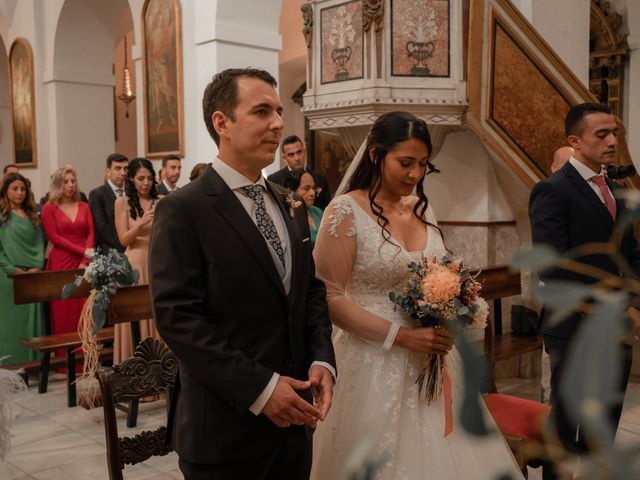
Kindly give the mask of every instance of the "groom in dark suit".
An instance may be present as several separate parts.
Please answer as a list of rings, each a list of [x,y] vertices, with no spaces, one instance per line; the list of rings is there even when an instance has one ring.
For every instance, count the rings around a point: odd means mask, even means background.
[[[273,76],[258,69],[230,69],[216,74],[204,92],[203,105],[205,125],[218,146],[219,155],[197,179],[163,199],[156,207],[150,250],[150,287],[158,331],[179,359],[179,377],[173,394],[168,421],[168,438],[179,455],[180,470],[188,480],[280,479],[309,479],[313,427],[327,416],[331,403],[335,373],[335,362],[323,283],[316,279],[305,207],[292,208],[283,197],[284,190],[261,177],[261,170],[272,162],[283,130],[282,109]]]
[[[613,162],[617,144],[618,127],[615,118],[607,105],[586,103],[573,107],[566,116],[565,127],[568,142],[575,152],[559,171],[535,185],[531,193],[529,207],[533,243],[543,243],[553,247],[562,254],[588,243],[607,242],[614,232],[614,223],[625,211],[624,202],[613,197],[613,192],[622,187],[602,175],[602,167]],[[545,347],[550,356],[552,393],[551,397],[552,411],[560,439],[566,449],[572,452],[584,452],[587,447],[584,436],[580,435],[576,443],[577,426],[568,416],[559,393],[559,386],[563,379],[563,370],[570,343],[580,328],[584,315],[577,312],[556,326],[548,323],[548,311],[543,310],[542,329]],[[622,403],[631,365],[631,347],[620,342],[618,353],[621,371],[618,388],[620,402],[609,409],[608,414],[612,429],[616,429],[621,415]],[[640,254],[632,230],[624,232],[619,251],[627,260],[634,271],[640,274]],[[624,275],[608,255],[599,254],[576,258],[579,262],[605,271],[612,275]],[[593,278],[563,269],[556,269],[541,276],[542,281],[563,280],[591,284],[597,282]],[[546,467],[544,479],[556,478]],[[638,312],[632,306],[629,313],[633,318]]]
[[[91,191],[89,195],[89,204],[94,222],[96,234],[96,245],[106,252],[108,248],[114,248],[120,252],[124,252],[125,248],[120,244],[115,226],[114,211],[114,206],[116,198],[125,194],[125,180],[127,172],[128,162],[128,157],[118,153],[112,153],[107,158],[106,182],[101,186]]]

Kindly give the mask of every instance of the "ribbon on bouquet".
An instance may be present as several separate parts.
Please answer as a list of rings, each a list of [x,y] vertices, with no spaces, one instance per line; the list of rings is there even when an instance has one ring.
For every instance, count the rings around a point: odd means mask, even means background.
[[[453,430],[453,423],[452,400],[452,389],[451,378],[448,369],[446,359],[444,359],[443,374],[443,390],[444,412],[445,423],[444,426],[444,437],[447,437]]]

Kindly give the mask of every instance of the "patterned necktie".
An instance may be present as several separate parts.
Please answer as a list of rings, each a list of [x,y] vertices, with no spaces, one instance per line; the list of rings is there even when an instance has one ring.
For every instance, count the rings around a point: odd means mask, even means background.
[[[258,229],[278,256],[283,266],[285,265],[284,260],[284,251],[273,220],[267,212],[263,195],[262,188],[260,185],[252,185],[248,186],[242,187],[248,196],[250,198],[255,202],[256,208],[255,214],[256,216],[256,222]]]
[[[595,175],[590,180],[597,185],[599,189],[604,200],[604,203],[614,221],[616,218],[616,205],[614,200],[612,197],[605,180],[604,176],[600,175]]]
[[[122,197],[123,195],[123,189],[116,189],[116,196],[118,197]]]

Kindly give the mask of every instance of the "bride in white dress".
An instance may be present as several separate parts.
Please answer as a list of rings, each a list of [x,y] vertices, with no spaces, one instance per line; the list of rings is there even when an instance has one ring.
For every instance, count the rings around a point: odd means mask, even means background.
[[[463,385],[462,361],[449,335],[441,330],[416,327],[416,322],[397,309],[389,299],[389,291],[400,292],[407,276],[408,264],[423,257],[442,257],[446,252],[435,217],[422,188],[425,172],[434,168],[427,160],[432,147],[426,124],[409,113],[393,112],[382,115],[373,126],[351,175],[347,179],[346,193],[335,197],[325,212],[314,252],[318,277],[326,283],[330,316],[335,328],[334,337],[338,374],[331,411],[314,436],[313,480],[340,480],[345,478],[346,463],[356,449],[368,448],[371,458],[382,460],[374,479],[379,480],[416,480],[495,479],[505,473],[518,480],[522,476],[504,439],[497,433],[488,437],[475,437],[465,432],[457,420]],[[454,420],[452,433],[444,436],[445,416],[442,397],[430,404],[419,398],[417,381],[425,353],[444,353],[451,378]]]

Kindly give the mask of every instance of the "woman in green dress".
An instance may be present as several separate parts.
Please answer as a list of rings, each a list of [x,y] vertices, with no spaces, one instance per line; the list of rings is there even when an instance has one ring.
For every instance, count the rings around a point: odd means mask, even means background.
[[[7,357],[0,362],[6,365],[36,359],[35,352],[20,346],[19,339],[42,335],[43,327],[42,305],[38,303],[15,305],[13,301],[13,283],[7,274],[17,274],[42,270],[44,263],[44,248],[42,231],[28,180],[20,174],[14,173],[6,176],[0,187],[0,358]]]
[[[284,178],[284,186],[301,197],[304,201],[307,207],[309,227],[310,229],[311,245],[314,246],[317,234],[323,214],[323,210],[313,205],[317,194],[319,193],[319,189],[317,189],[312,175],[308,170],[301,168],[287,171]]]

